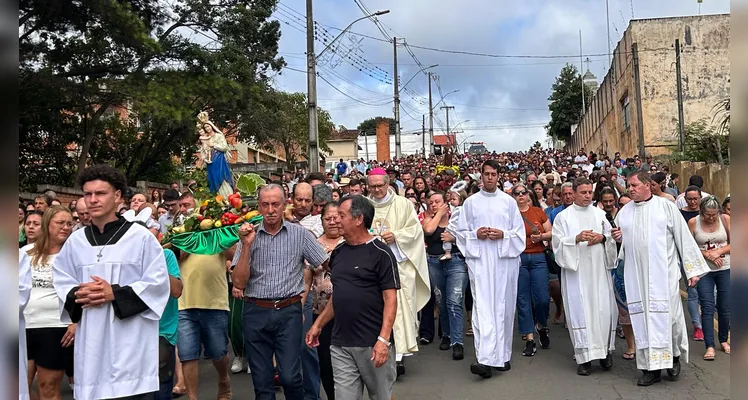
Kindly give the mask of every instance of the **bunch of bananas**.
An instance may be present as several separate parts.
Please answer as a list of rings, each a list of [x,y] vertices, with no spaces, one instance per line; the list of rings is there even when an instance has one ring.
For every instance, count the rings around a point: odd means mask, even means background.
[[[459,176],[459,172],[460,172],[459,166],[453,166],[437,165],[435,169],[436,173],[439,174],[443,174],[447,169],[451,169],[455,172],[455,176]]]

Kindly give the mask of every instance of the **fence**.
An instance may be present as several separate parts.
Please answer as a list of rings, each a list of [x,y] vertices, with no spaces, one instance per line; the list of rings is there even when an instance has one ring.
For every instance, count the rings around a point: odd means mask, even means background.
[[[50,190],[55,192],[60,203],[67,206],[71,201],[79,199],[83,197],[83,192],[79,189],[54,185],[40,184],[37,187],[35,192],[19,192],[19,200],[23,201],[32,202],[38,196]],[[146,194],[149,200],[151,195],[152,191],[157,189],[163,193],[171,185],[145,181],[136,181],[136,187],[130,187],[135,192],[141,192]],[[183,187],[182,183],[180,181],[180,187]]]

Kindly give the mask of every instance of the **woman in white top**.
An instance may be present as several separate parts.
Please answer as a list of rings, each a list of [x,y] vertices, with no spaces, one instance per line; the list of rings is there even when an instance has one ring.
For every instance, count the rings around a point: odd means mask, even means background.
[[[730,217],[721,213],[721,205],[715,196],[710,195],[700,200],[699,215],[689,220],[688,225],[711,271],[702,277],[696,286],[701,307],[701,319],[706,349],[704,360],[714,360],[715,354],[714,330],[715,290],[716,285],[716,308],[719,326],[718,337],[721,348],[725,353],[730,354],[729,334],[730,320],[729,288],[730,284]]]
[[[21,262],[30,265],[32,280],[32,286],[30,299],[24,313],[26,327],[29,387],[36,374],[38,381],[40,400],[52,399],[57,400],[61,399],[61,382],[67,368],[72,365],[73,347],[76,325],[68,325],[60,321],[59,301],[53,285],[52,276],[52,266],[57,255],[72,231],[74,224],[70,211],[65,206],[52,206],[46,210],[42,219],[40,234],[36,242],[21,248]]]

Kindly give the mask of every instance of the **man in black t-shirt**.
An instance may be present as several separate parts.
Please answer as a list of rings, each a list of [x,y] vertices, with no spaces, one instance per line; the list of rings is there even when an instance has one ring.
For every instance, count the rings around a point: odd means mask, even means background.
[[[397,308],[397,292],[400,286],[396,260],[388,245],[369,234],[374,216],[374,206],[363,196],[347,196],[340,202],[339,215],[345,241],[332,252],[330,263],[333,292],[325,309],[308,332],[306,338],[307,344],[312,347],[319,346],[319,335],[324,325],[335,318],[330,349],[332,360],[336,397],[343,399],[361,398],[365,385],[371,399],[390,399],[396,377],[394,348],[390,341]]]

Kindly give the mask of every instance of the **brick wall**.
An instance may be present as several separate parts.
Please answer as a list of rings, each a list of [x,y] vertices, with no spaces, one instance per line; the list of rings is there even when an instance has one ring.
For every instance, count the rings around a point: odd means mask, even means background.
[[[381,161],[390,160],[390,151],[389,128],[389,124],[387,120],[382,120],[377,124],[376,131],[376,146],[377,160]]]
[[[34,192],[23,192],[19,193],[19,200],[27,202],[33,202],[34,198],[42,194],[48,190],[54,191],[57,195],[57,199],[64,205],[68,205],[71,201],[79,199],[83,197],[83,192],[79,189],[46,184],[44,185],[37,185],[37,190]],[[130,187],[133,191],[145,193],[150,201],[150,197],[153,190],[158,189],[162,195],[164,191],[168,189],[170,185],[160,183],[144,181],[136,181],[136,187]],[[180,187],[184,187],[183,186],[180,182]]]

